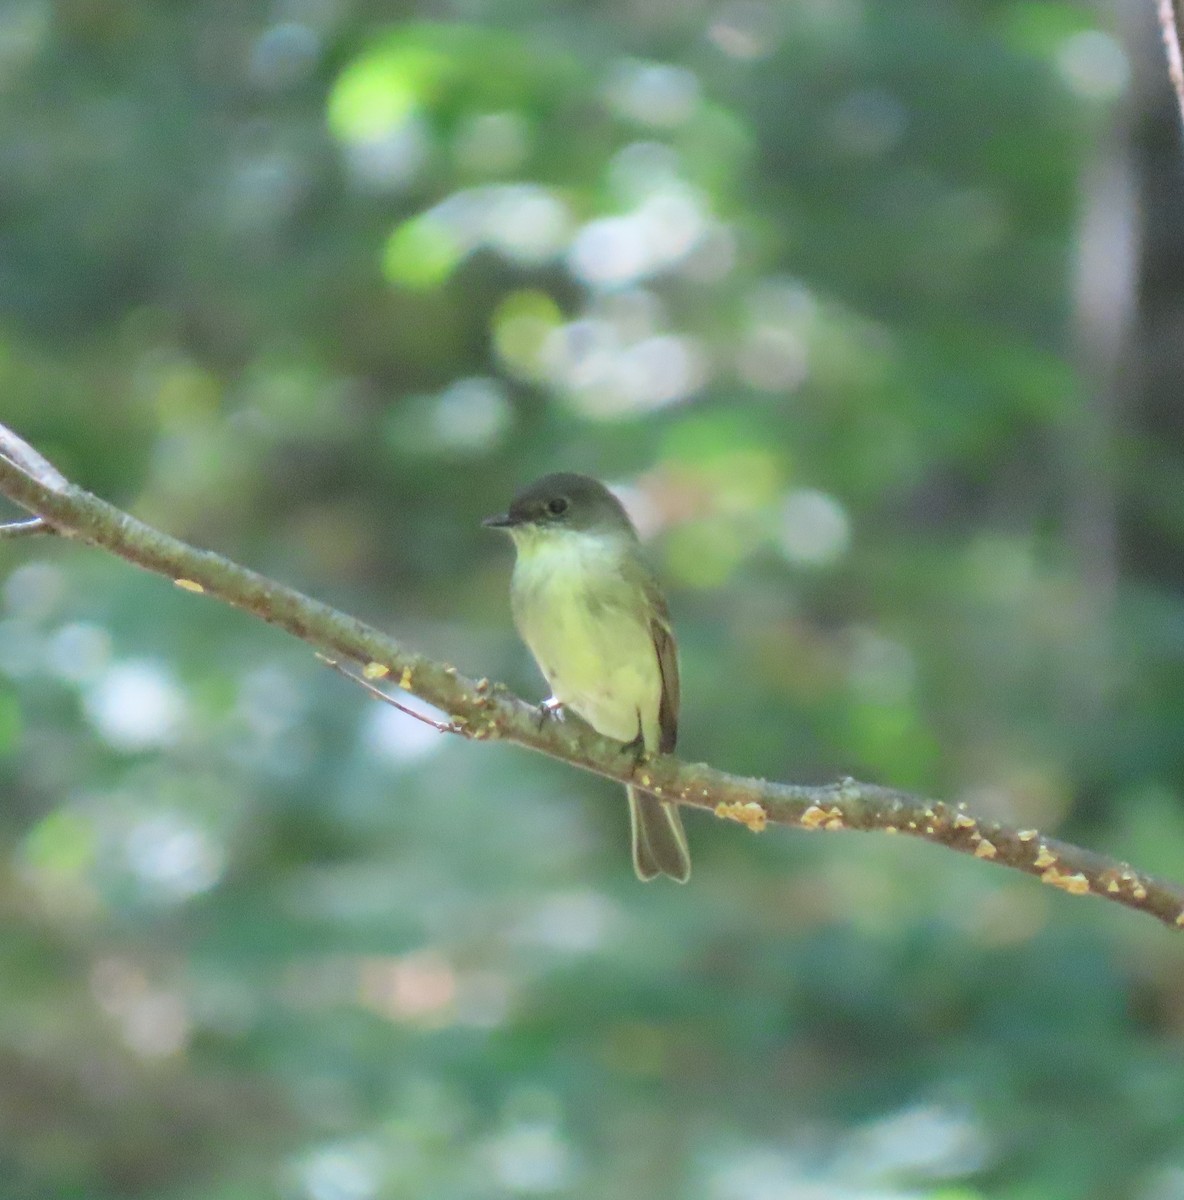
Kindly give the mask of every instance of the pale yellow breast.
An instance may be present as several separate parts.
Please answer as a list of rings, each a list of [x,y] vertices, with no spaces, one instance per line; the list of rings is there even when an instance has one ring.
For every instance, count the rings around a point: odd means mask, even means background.
[[[513,606],[517,627],[551,687],[554,696],[605,735],[627,743],[642,734],[647,748],[658,747],[662,679],[650,629],[644,593],[620,572],[620,557],[629,547],[616,539],[597,540],[588,535],[560,532],[520,544],[513,580]]]

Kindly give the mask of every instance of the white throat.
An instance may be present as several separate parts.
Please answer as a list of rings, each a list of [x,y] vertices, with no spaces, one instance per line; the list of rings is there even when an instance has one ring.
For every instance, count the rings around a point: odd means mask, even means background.
[[[512,531],[517,553],[515,573],[520,579],[542,573],[552,576],[578,578],[586,575],[620,571],[620,562],[632,551],[632,539],[618,530],[579,530],[522,526]]]

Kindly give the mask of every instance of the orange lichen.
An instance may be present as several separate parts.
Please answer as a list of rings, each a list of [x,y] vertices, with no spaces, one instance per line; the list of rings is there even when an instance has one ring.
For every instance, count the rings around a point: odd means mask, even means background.
[[[986,839],[981,839],[976,845],[974,851],[974,856],[979,858],[990,859],[995,857],[997,853],[997,849],[993,843]]]
[[[955,818],[953,823],[955,828],[962,829],[972,829],[976,827],[977,823],[976,819],[960,812]]]
[[[1033,865],[1038,869],[1042,870],[1053,866],[1057,861],[1056,856],[1050,852],[1047,846],[1041,845]]]
[[[722,802],[716,805],[714,812],[718,818],[732,820],[743,824],[755,833],[763,832],[768,822],[768,814],[761,804],[752,801],[748,802]]]
[[[401,673],[398,686],[403,690],[410,690],[413,680],[413,674],[410,666],[405,666]]]
[[[1027,829],[1023,830],[1020,830],[1017,835],[1019,840],[1022,842],[1027,842],[1035,839],[1038,835],[1038,831],[1034,829]]]
[[[362,671],[363,677],[368,680],[372,680],[384,678],[390,674],[390,668],[384,664],[376,661],[371,661],[364,665]]]
[[[1089,894],[1090,884],[1085,875],[1081,873],[1071,874],[1060,872],[1055,867],[1051,867],[1041,875],[1041,882],[1054,886],[1075,895]]]
[[[201,584],[196,581],[185,578],[179,578],[174,580],[175,586],[193,593],[200,594],[204,593],[205,589]]]

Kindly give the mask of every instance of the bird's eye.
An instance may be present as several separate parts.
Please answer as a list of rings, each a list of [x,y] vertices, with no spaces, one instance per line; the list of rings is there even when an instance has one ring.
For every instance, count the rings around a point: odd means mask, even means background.
[[[561,516],[569,509],[569,501],[564,497],[556,497],[547,502],[547,511],[554,516]]]

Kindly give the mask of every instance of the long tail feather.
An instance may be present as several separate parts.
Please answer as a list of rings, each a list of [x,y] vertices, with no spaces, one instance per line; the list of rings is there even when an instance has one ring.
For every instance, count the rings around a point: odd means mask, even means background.
[[[639,879],[647,882],[661,873],[683,884],[689,880],[691,869],[689,846],[677,807],[658,799],[650,794],[627,787],[630,816],[633,865]]]

